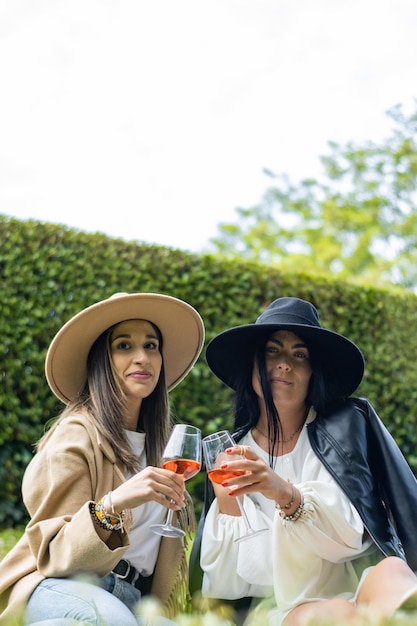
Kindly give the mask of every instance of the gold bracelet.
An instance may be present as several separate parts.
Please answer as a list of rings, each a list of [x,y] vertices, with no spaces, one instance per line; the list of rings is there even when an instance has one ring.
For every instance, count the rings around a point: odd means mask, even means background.
[[[296,490],[293,484],[291,484],[292,489],[290,502],[284,505],[280,505],[279,503],[276,503],[275,506],[278,510],[289,510],[294,504],[296,497]]]
[[[305,510],[304,507],[304,503],[303,499],[302,499],[299,506],[298,507],[292,514],[288,515],[286,515],[281,512],[280,511],[280,516],[281,516],[283,520],[294,522],[298,520],[303,514]]]

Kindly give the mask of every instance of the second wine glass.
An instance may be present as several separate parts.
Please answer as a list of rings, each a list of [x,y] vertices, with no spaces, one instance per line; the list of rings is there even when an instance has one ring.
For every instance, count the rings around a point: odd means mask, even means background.
[[[201,431],[197,428],[193,426],[185,424],[176,424],[173,429],[170,437],[163,453],[162,462],[162,467],[180,475],[184,480],[188,480],[199,472],[201,468]],[[164,524],[154,524],[150,526],[151,530],[157,534],[169,537],[180,537],[185,535],[185,532],[172,524],[174,510],[170,509]]]
[[[221,484],[227,479],[245,474],[245,470],[241,469],[221,468],[222,463],[245,458],[240,455],[235,455],[231,456],[226,453],[226,449],[237,445],[229,431],[225,430],[207,436],[203,438],[202,443],[204,456],[208,477],[214,483]],[[235,540],[237,542],[251,538],[268,530],[267,528],[258,529],[256,530],[252,528],[243,505],[244,496],[237,496],[236,498],[245,526],[245,533]]]

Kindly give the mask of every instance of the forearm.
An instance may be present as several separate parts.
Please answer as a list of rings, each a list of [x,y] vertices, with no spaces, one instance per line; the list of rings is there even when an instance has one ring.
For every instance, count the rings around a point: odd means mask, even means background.
[[[221,485],[213,484],[214,491],[218,502],[219,510],[222,513],[233,516],[240,516],[241,514],[239,507],[236,500],[235,496],[231,495],[230,489],[226,487],[222,487]]]

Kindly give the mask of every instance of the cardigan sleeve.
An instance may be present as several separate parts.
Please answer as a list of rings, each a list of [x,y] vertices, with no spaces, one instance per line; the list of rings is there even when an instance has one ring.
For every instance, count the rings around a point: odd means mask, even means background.
[[[36,558],[38,571],[46,577],[57,576],[67,576],[84,571],[92,572],[100,576],[107,574],[123,555],[129,545],[129,540],[127,534],[121,534],[122,546],[112,551],[100,538],[96,531],[88,506],[89,502],[97,499],[113,488],[114,476],[113,463],[104,457],[96,441],[92,438],[88,428],[84,427],[81,421],[68,418],[58,425],[43,447],[34,458],[29,466],[24,478],[23,489],[24,500],[31,518],[26,530],[31,549]]]

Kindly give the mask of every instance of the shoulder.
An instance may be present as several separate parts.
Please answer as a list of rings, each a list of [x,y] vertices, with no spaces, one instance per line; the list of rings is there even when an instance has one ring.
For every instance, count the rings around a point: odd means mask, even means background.
[[[77,454],[91,457],[95,457],[103,455],[113,463],[117,462],[113,446],[111,442],[104,434],[100,432],[93,419],[88,413],[74,413],[63,416],[55,423],[50,432],[46,434],[43,445],[39,448],[39,452],[46,450],[50,453],[56,454],[58,452],[72,452]]]
[[[104,455],[109,458],[111,462],[115,462],[115,457],[113,448],[110,442],[101,434],[91,418],[87,414],[79,413],[67,414],[60,417],[43,437],[39,443],[34,457],[31,462],[31,465],[40,465],[44,463],[51,463],[53,458],[55,463],[58,457],[64,455],[68,457],[72,457],[74,461],[83,459],[88,463],[94,462],[95,458]]]
[[[369,421],[368,417],[371,407],[370,403],[366,399],[360,398],[352,397],[333,405],[330,409],[317,415],[316,419],[308,425],[308,432],[310,440],[313,446],[322,449],[326,449],[329,445],[336,448],[340,451],[344,450],[349,452],[355,449],[363,446],[369,437]]]
[[[82,414],[73,414],[59,419],[47,433],[37,451],[25,471],[22,486],[26,499],[41,476],[46,477],[55,484],[69,482],[93,474],[99,474],[103,471],[104,461],[106,457],[114,464],[114,452],[108,442],[105,450],[101,444],[100,435],[92,422]]]
[[[87,415],[80,413],[75,413],[60,417],[45,434],[42,439],[39,446],[39,450],[48,449],[52,447],[56,448],[56,446],[64,445],[70,442],[84,442],[87,440],[97,439],[97,430],[91,418]]]
[[[331,430],[343,425],[347,424],[352,427],[351,419],[354,423],[363,422],[367,417],[372,407],[366,398],[351,397],[333,404],[330,408],[319,413],[316,418],[311,424],[312,427],[325,428]]]

